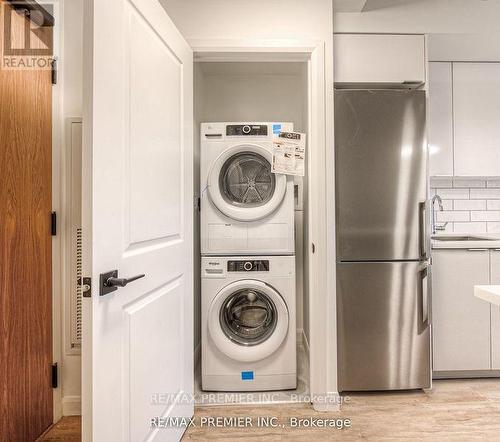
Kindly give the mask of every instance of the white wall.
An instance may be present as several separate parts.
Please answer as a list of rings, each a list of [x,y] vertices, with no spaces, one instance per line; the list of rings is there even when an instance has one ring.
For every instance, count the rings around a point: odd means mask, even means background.
[[[287,39],[308,38],[319,39],[325,41],[330,51],[332,38],[332,0],[316,0],[312,1],[296,0],[185,0],[160,0],[171,18],[184,36],[189,39],[200,38],[229,39],[243,39],[250,38],[254,39],[273,38]]]
[[[306,63],[285,63],[281,62],[269,63],[251,63],[247,62],[237,63],[209,63],[196,63],[196,69],[203,79],[203,90],[201,94],[199,89],[200,83],[195,82],[197,109],[196,113],[201,122],[220,121],[279,121],[294,122],[295,130],[304,131],[307,127],[307,110],[305,98],[307,91],[304,77],[307,78]]]

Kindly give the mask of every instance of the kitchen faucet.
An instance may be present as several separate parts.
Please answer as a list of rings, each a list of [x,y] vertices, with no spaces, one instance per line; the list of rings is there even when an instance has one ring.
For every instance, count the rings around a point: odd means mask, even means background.
[[[445,223],[441,225],[437,225],[436,222],[436,216],[434,207],[435,205],[435,201],[438,201],[439,210],[443,212],[443,207],[442,198],[437,194],[435,195],[434,195],[431,201],[432,217],[432,232],[434,235],[438,231],[445,231],[448,222],[445,222]]]

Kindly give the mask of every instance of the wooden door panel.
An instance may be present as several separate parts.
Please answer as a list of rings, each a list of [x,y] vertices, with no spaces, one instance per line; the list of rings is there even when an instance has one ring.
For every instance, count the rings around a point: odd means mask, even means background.
[[[51,117],[51,72],[47,70],[0,70],[0,374],[0,440],[33,441],[51,425],[53,417],[53,398],[51,384],[52,344],[52,247],[50,221],[51,203],[51,164],[52,160]],[[0,30],[2,42],[4,28]]]

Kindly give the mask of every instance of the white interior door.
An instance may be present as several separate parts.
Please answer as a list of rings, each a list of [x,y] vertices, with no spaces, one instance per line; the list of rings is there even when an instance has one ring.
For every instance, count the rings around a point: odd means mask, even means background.
[[[87,161],[91,158],[91,214],[93,294],[85,309],[84,360],[84,394],[91,393],[91,399],[84,397],[84,438],[95,442],[159,440],[178,440],[182,436],[183,428],[163,429],[152,428],[153,418],[193,416],[193,404],[186,400],[193,392],[193,292],[192,113],[192,51],[157,0],[95,0],[86,15],[86,43],[92,66],[87,65],[85,118]],[[113,270],[118,270],[118,279],[142,274],[146,276],[100,297],[100,275]]]

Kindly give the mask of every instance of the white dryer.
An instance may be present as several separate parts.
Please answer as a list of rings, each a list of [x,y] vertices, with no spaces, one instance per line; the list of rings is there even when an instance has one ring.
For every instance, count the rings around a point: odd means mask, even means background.
[[[291,256],[215,257],[202,257],[202,389],[209,391],[259,391],[285,389],[295,389],[297,384],[296,355],[295,258]]]
[[[200,170],[201,196],[201,255],[250,255],[254,254],[271,255],[294,254],[294,211],[293,176],[271,173],[273,133],[293,130],[293,123],[202,123],[201,128],[201,147]]]

